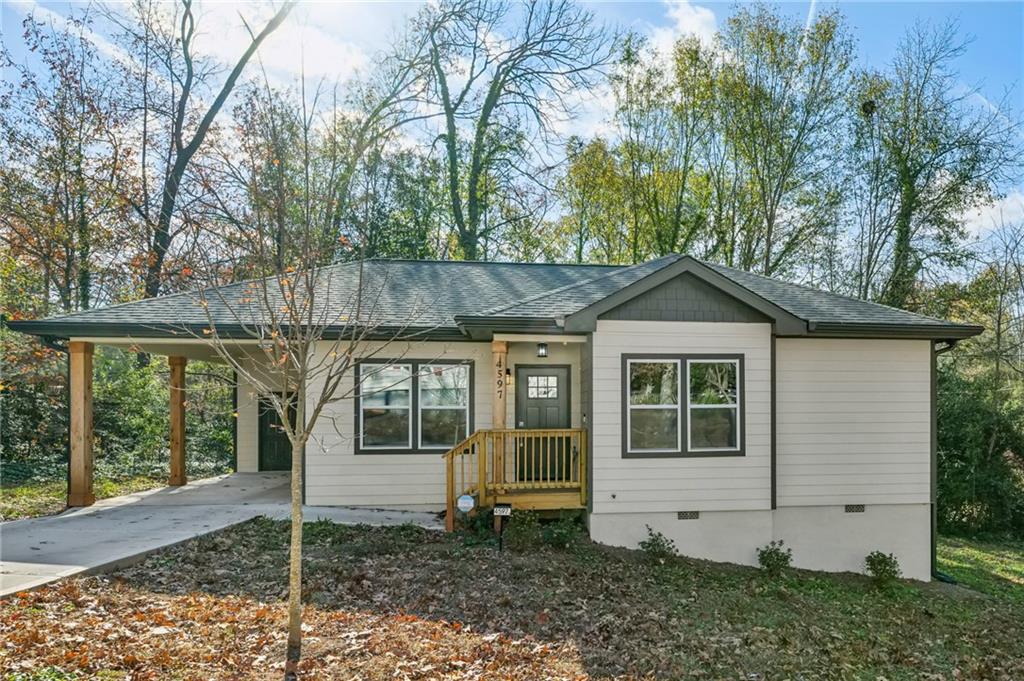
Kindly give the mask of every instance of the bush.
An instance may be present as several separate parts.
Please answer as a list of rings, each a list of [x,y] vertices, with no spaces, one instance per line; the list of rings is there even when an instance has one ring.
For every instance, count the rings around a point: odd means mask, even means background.
[[[648,538],[640,542],[639,546],[650,563],[657,564],[663,564],[670,559],[679,555],[674,541],[659,532],[654,530],[649,526],[646,526]]]
[[[777,577],[786,569],[790,567],[792,563],[792,549],[785,547],[783,540],[773,541],[767,545],[757,549],[758,562],[763,571],[768,575],[772,577]]]
[[[508,524],[504,531],[504,542],[512,551],[524,551],[537,548],[542,544],[544,539],[539,517],[535,512],[526,510],[515,510],[508,520]]]
[[[865,568],[867,572],[878,586],[883,587],[891,586],[901,577],[902,573],[897,558],[892,554],[886,554],[880,551],[874,551],[865,556]]]
[[[563,514],[557,519],[544,525],[542,534],[544,543],[555,548],[566,549],[580,540],[583,535],[579,514]]]

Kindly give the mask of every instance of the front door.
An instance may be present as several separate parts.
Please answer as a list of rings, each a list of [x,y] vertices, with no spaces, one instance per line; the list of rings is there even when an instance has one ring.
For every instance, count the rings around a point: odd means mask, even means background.
[[[278,413],[269,400],[261,397],[259,401],[259,471],[286,471],[291,469],[291,444],[284,430]],[[290,416],[294,423],[295,413],[293,408],[290,412]]]
[[[570,370],[568,366],[519,365],[516,369],[515,400],[516,428],[538,430],[570,428]],[[553,481],[566,479],[568,461],[565,455],[570,445],[570,438],[565,436],[540,436],[520,440],[516,453],[516,471],[520,481]]]

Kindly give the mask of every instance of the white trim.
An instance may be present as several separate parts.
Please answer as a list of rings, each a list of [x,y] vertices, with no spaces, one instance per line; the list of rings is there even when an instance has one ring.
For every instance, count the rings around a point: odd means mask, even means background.
[[[660,453],[682,453],[681,430],[681,397],[680,392],[682,388],[681,373],[681,363],[680,359],[638,358],[629,358],[627,362],[626,379],[625,384],[622,388],[622,396],[625,401],[626,423],[626,451],[631,454]],[[676,365],[677,387],[677,401],[675,405],[677,415],[676,440],[677,444],[675,449],[663,448],[649,448],[637,449],[632,446],[631,414],[633,409],[668,411],[673,405],[631,405],[631,369],[633,364],[672,364]]]
[[[741,390],[740,363],[738,359],[724,359],[705,358],[691,359],[687,358],[686,363],[686,401],[687,417],[686,421],[687,439],[687,452],[735,452],[740,450],[742,424],[740,414]],[[734,403],[714,405],[700,404],[693,405],[690,401],[691,397],[690,380],[690,367],[691,363],[708,364],[731,364],[735,365],[736,389],[736,395]],[[693,448],[692,443],[692,424],[691,409],[731,409],[735,411],[736,435],[736,446],[721,448]]]
[[[494,341],[518,342],[543,342],[551,344],[585,343],[588,337],[584,335],[535,334],[514,334],[506,333],[502,334],[496,333],[492,336]]]
[[[413,417],[413,407],[412,403],[413,391],[412,383],[414,374],[412,363],[389,363],[385,362],[377,363],[359,363],[358,389],[359,401],[359,433],[358,433],[360,449],[367,451],[373,450],[412,449],[413,437],[412,427]],[[403,445],[392,444],[382,445],[366,445],[364,438],[365,429],[364,420],[364,415],[366,407],[364,403],[363,380],[363,370],[364,366],[374,366],[379,368],[392,367],[404,367],[408,368],[409,375],[407,379],[410,383],[408,390],[409,394],[409,404],[403,407],[399,406],[370,407],[373,408],[394,411],[403,410],[409,413],[408,424],[407,444]]]
[[[465,432],[461,439],[465,439],[469,435],[470,403],[472,398],[470,387],[472,382],[470,374],[470,365],[465,363],[437,364],[421,364],[421,371],[416,374],[416,401],[417,441],[418,449],[446,451],[459,442],[458,440],[450,445],[424,445],[422,431],[422,416],[424,409],[422,397],[423,383],[421,379],[424,374],[422,367],[435,368],[441,368],[442,372],[448,369],[461,368],[465,371],[466,379],[465,389],[466,399],[464,405],[436,405],[426,406],[427,410],[436,410],[465,411]]]

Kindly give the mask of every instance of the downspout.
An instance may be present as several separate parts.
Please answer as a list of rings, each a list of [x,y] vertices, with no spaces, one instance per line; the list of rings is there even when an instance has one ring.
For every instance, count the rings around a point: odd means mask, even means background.
[[[938,570],[937,555],[937,467],[938,463],[937,446],[937,357],[956,348],[957,340],[949,340],[940,348],[935,341],[931,345],[932,349],[930,361],[930,383],[931,459],[930,473],[931,525],[931,539],[930,543],[931,553],[931,576],[938,581],[953,584],[957,583],[954,577]]]

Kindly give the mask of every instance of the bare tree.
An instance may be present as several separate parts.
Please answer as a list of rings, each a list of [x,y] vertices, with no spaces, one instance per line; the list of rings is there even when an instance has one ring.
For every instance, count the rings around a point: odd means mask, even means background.
[[[120,37],[127,56],[123,66],[132,84],[131,90],[138,98],[133,107],[137,112],[139,135],[137,180],[125,197],[136,217],[144,227],[146,251],[142,265],[144,297],[154,297],[161,292],[166,261],[176,234],[175,224],[176,210],[188,169],[203,145],[217,117],[249,62],[267,37],[281,25],[296,3],[292,0],[285,1],[259,32],[250,31],[251,40],[219,86],[213,84],[220,67],[196,54],[197,21],[192,0],[182,0],[169,16],[163,6],[150,0],[135,0],[127,16],[118,11],[108,10],[107,17],[123,31]]]
[[[511,4],[471,0],[451,0],[424,11],[417,21],[429,44],[429,64],[425,74],[431,85],[429,104],[438,103],[445,127],[438,139],[443,142],[447,168],[447,186],[452,216],[463,258],[480,259],[482,241],[507,222],[500,220],[484,225],[486,183],[501,175],[522,175],[533,151],[532,138],[551,134],[554,121],[575,111],[574,96],[594,86],[610,59],[612,39],[595,21],[592,15],[569,0],[547,2],[527,0],[517,5],[521,10],[514,15]]]

